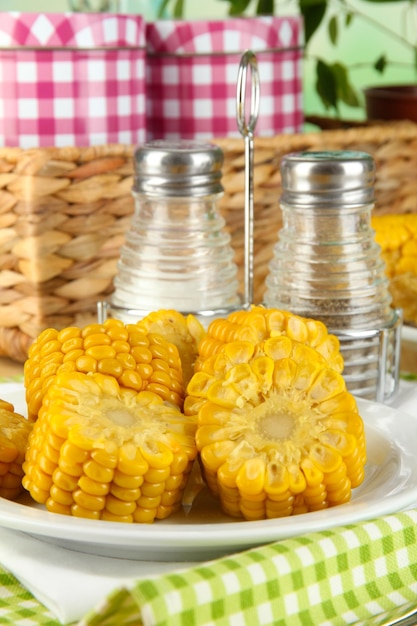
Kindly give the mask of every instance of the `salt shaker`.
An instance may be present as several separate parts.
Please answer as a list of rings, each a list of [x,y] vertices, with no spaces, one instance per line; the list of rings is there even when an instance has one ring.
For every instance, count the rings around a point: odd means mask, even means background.
[[[146,143],[137,149],[134,156],[135,174],[133,193],[135,200],[135,212],[123,246],[114,283],[115,290],[109,303],[111,316],[128,321],[140,319],[150,312],[162,308],[175,309],[185,314],[193,312],[205,326],[215,318],[240,308],[241,300],[238,291],[238,277],[230,235],[224,230],[225,222],[217,209],[223,190],[221,182],[223,158],[223,151],[215,145],[191,141],[167,141],[159,140]]]
[[[338,337],[345,363],[344,376],[348,389],[357,396],[383,402],[387,401],[394,395],[398,385],[401,320],[401,313],[392,308],[385,268],[371,225],[371,214],[374,204],[375,162],[369,154],[355,151],[292,152],[284,157],[281,164],[282,190],[281,204],[283,224],[266,279],[265,304],[323,321],[331,332]]]

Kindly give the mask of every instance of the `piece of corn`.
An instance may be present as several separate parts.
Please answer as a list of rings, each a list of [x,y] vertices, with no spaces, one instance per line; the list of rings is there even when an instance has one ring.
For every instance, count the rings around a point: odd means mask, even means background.
[[[243,339],[232,339],[240,336],[238,324],[233,328],[231,341],[226,335],[220,352],[211,359],[206,351],[202,369],[195,373],[188,386],[184,413],[198,416],[196,439],[205,479],[211,492],[219,497],[223,509],[227,514],[251,520],[279,517],[322,509],[346,502],[351,498],[351,490],[363,481],[366,452],[364,428],[354,397],[348,392],[342,375],[330,366],[325,357],[314,348],[284,334],[275,334],[265,339],[265,331],[257,325],[247,326],[245,321]],[[296,328],[301,323],[296,319]]]
[[[29,420],[36,419],[47,389],[59,372],[70,372],[77,371],[83,373],[95,372],[113,376],[117,379],[121,387],[137,391],[148,390],[156,393],[164,399],[182,408],[185,392],[181,363],[177,348],[160,335],[148,332],[142,327],[132,324],[124,324],[120,320],[110,319],[103,324],[91,324],[82,328],[68,327],[62,330],[48,329],[42,332],[30,348],[28,358],[24,365],[24,374]]]
[[[391,214],[372,216],[372,226],[375,230],[375,239],[381,248],[381,255],[385,263],[387,276],[390,280],[390,289],[393,307],[402,308],[404,320],[417,325],[417,213],[411,214]]]
[[[156,393],[149,391],[135,391],[122,388],[114,377],[100,374],[85,374],[75,372],[58,374],[48,390],[31,433],[25,459],[23,484],[35,501],[45,504],[48,511],[80,517],[113,521],[148,523],[167,517],[181,506],[182,495],[197,452],[195,442],[196,421],[192,418],[185,417],[178,407],[166,402]]]
[[[18,497],[23,490],[22,482],[23,472],[22,465],[24,461],[29,435],[33,425],[21,415],[15,412],[12,404],[4,400],[0,400],[0,496],[9,499],[14,499]]]
[[[177,347],[181,360],[183,371],[184,383],[185,388],[194,373],[194,364],[198,355],[198,345],[205,335],[205,329],[196,317],[191,314],[186,316],[175,310],[168,310],[162,309],[151,313],[137,323],[138,325],[145,328],[147,332],[160,334]]]
[[[199,355],[195,364],[195,371],[210,369],[213,361],[222,351],[224,346],[231,341],[242,341],[254,346],[270,338],[285,336],[314,348],[325,357],[330,367],[339,372],[343,371],[344,364],[338,339],[335,335],[329,334],[325,325],[320,321],[301,317],[288,312],[273,308],[267,308],[260,306],[252,306],[250,310],[242,310],[232,313],[226,318],[221,318],[213,321],[209,326],[206,334],[199,344]]]

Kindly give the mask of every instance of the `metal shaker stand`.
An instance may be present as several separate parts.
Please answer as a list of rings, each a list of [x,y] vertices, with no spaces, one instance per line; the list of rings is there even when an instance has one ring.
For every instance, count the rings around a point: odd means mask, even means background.
[[[254,133],[259,113],[260,95],[260,83],[256,57],[252,51],[246,51],[242,56],[238,72],[237,87],[237,122],[239,131],[244,139],[245,151],[245,186],[244,237],[245,246],[244,253],[244,303],[247,308],[253,303],[254,259],[254,201],[253,182],[254,160]],[[251,106],[249,119],[246,123],[246,98],[247,76],[248,67],[251,67]]]
[[[260,100],[260,81],[256,56],[252,51],[248,50],[242,54],[238,70],[236,98],[236,115],[238,129],[244,140],[245,167],[244,190],[244,291],[241,301],[241,308],[249,309],[253,302],[254,282],[254,187],[253,183],[254,161],[254,134],[259,114]],[[354,394],[381,402],[387,402],[394,397],[398,389],[402,319],[402,311],[395,310],[390,324],[383,328],[368,330],[354,330],[346,329],[333,332],[339,339],[342,353],[357,349],[363,344],[368,349],[373,347],[376,354],[368,364],[373,371],[372,377],[376,377],[376,392],[371,386],[367,388],[366,362],[354,362],[352,372],[345,371],[344,376],[348,387]],[[97,302],[98,322],[104,322],[111,309],[108,302]],[[250,105],[249,116],[246,112],[248,77],[250,69]],[[361,372],[358,376],[354,370],[357,363],[362,367]],[[226,308],[216,314],[226,315],[232,311]],[[131,315],[136,312],[126,307],[126,311]]]

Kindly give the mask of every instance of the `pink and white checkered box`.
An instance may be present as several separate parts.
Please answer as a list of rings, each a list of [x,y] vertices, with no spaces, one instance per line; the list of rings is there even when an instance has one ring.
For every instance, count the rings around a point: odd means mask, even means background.
[[[0,145],[26,148],[48,146],[87,145],[117,143],[139,143],[145,139],[145,27],[142,16],[99,13],[31,13],[9,12],[0,14]]]
[[[302,63],[303,31],[301,19],[297,16],[282,17],[230,18],[219,21],[180,21],[164,20],[148,24],[146,28],[147,53],[146,74],[147,108],[147,139],[172,138],[198,139],[239,135],[236,120],[236,86],[239,63],[243,52],[248,48],[256,53],[260,78],[260,114],[256,130],[257,135],[271,135],[302,131],[303,116],[302,103]]]

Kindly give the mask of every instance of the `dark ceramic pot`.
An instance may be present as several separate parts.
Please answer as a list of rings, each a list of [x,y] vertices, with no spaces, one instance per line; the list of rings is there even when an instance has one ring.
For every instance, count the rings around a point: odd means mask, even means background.
[[[368,88],[364,90],[367,116],[368,120],[392,120],[407,119],[417,123],[417,84],[415,85],[395,85],[375,87]]]

